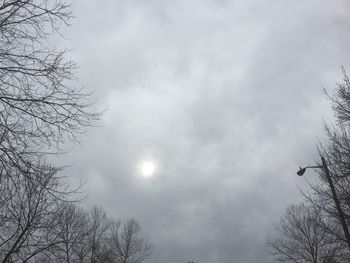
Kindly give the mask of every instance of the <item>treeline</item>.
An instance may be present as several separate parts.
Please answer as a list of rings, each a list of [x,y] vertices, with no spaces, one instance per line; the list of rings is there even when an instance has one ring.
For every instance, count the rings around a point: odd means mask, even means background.
[[[335,122],[328,124],[324,124],[327,140],[324,142],[320,142],[317,148],[318,152],[316,159],[319,168],[315,170],[318,174],[319,178],[318,182],[310,185],[310,191],[302,193],[304,200],[301,204],[295,204],[290,206],[277,227],[277,235],[268,241],[269,252],[274,256],[276,261],[283,262],[306,263],[304,262],[317,263],[323,263],[350,262],[350,256],[349,241],[346,234],[346,230],[350,225],[350,138],[349,134],[350,130],[350,81],[348,76],[343,68],[343,81],[337,85],[335,91],[331,94],[325,93],[330,100],[335,117]],[[326,171],[320,158],[325,157],[331,180],[334,185],[336,196],[332,193]],[[336,206],[336,202],[340,203],[341,214]],[[342,214],[345,222],[343,226],[341,219]]]
[[[122,222],[109,218],[101,208],[86,210],[78,207],[77,192],[68,185],[62,167],[55,167],[50,161],[54,156],[64,154],[66,142],[76,142],[82,134],[100,118],[101,112],[92,111],[90,94],[80,87],[74,76],[76,64],[68,59],[66,50],[58,50],[50,47],[49,40],[53,34],[60,34],[61,27],[69,24],[72,16],[70,2],[63,0],[2,0],[0,4],[0,263],[27,262],[94,262],[141,263],[151,252],[153,247],[141,238],[139,224],[133,219]]]
[[[21,183],[16,182],[11,189],[12,195],[8,194],[1,197],[0,209],[0,256],[1,262],[66,262],[70,263],[77,262],[82,263],[86,262],[103,263],[140,263],[151,254],[153,249],[152,245],[143,239],[140,234],[141,228],[135,219],[130,219],[123,222],[109,218],[102,208],[95,207],[89,210],[83,209],[72,203],[66,202],[58,199],[57,195],[52,195],[46,185],[42,186],[36,178],[29,181]]]

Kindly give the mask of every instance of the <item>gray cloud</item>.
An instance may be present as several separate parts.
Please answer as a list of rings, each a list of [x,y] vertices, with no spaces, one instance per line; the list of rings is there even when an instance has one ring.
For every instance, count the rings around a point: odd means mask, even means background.
[[[98,106],[108,108],[100,127],[90,131],[83,144],[75,147],[70,156],[76,163],[68,172],[86,180],[90,195],[88,203],[101,205],[115,217],[134,217],[143,224],[145,235],[157,246],[151,262],[217,262],[270,262],[265,249],[265,240],[287,205],[301,199],[297,187],[306,184],[293,174],[300,163],[312,162],[315,151],[316,137],[322,137],[322,118],[331,119],[331,113],[322,91],[322,85],[331,88],[340,77],[340,65],[349,66],[346,54],[349,44],[349,9],[346,1],[258,1],[157,1],[134,1],[90,0],[75,2],[76,20],[66,34],[69,40],[63,43],[73,48],[72,56],[80,64],[79,77],[90,89],[94,89],[99,100]],[[157,165],[155,177],[146,180],[138,175],[137,165],[142,159],[153,159]]]

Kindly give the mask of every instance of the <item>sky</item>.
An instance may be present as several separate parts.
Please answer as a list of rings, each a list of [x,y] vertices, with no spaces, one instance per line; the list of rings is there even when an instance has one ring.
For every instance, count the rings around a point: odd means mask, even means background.
[[[267,237],[274,234],[274,228],[288,205],[302,200],[299,190],[307,187],[307,180],[294,175],[300,165],[313,164],[317,142],[324,139],[322,121],[332,121],[332,113],[322,88],[331,92],[337,82],[342,81],[341,66],[349,70],[348,51],[350,40],[350,3],[344,0],[275,1],[269,0],[242,1],[224,0],[147,0],[75,0],[73,7],[75,17],[70,28],[64,30],[65,38],[56,43],[72,49],[70,55],[79,65],[77,75],[82,85],[95,92],[95,109],[106,109],[102,120],[88,132],[66,157],[75,165],[65,170],[74,178],[84,181],[89,194],[86,206],[101,205],[112,217],[124,219],[133,217],[142,225],[144,237],[155,245],[154,253],[145,263],[175,263],[192,261],[200,263],[271,263],[265,244]],[[144,177],[140,172],[140,164],[145,161],[152,162],[156,168],[152,176]],[[316,174],[310,171],[306,176],[312,178]]]

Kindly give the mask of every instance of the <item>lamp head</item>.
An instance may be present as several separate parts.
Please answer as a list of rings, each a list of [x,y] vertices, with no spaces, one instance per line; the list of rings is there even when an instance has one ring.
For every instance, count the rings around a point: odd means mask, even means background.
[[[297,171],[297,175],[300,176],[301,176],[305,173],[306,169],[307,168],[301,168],[300,166],[299,171]]]

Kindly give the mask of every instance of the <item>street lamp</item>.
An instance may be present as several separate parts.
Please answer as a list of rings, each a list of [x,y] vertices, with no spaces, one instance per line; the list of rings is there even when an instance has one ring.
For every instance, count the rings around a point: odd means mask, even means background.
[[[323,166],[319,166],[319,165],[317,166],[307,166],[303,168],[300,167],[298,172],[297,170],[297,175],[300,176],[302,176],[305,172],[307,168],[323,168]]]
[[[346,240],[350,251],[350,236],[347,224],[346,223],[345,217],[341,207],[340,202],[337,196],[333,182],[331,178],[329,170],[326,161],[324,157],[321,157],[322,163],[322,165],[314,166],[307,166],[303,168],[300,167],[299,171],[297,173],[298,176],[302,176],[305,172],[307,168],[320,168],[324,170],[326,175],[329,186],[331,190],[333,199],[335,203],[339,218],[341,222]]]

